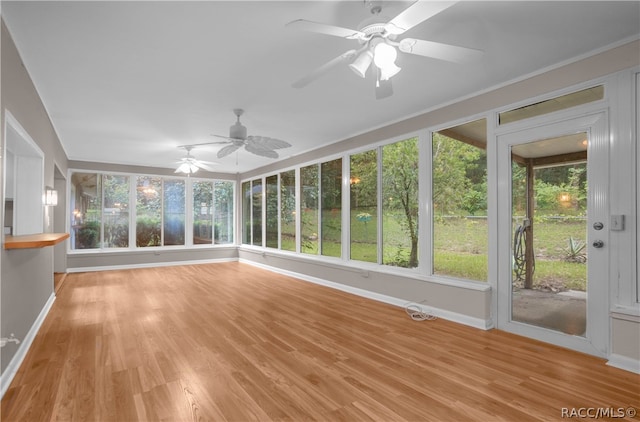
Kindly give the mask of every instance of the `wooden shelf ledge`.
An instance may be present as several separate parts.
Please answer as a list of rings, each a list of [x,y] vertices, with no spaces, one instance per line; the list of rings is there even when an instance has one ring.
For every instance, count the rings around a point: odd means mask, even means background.
[[[14,236],[9,235],[5,236],[4,249],[16,249],[39,248],[50,246],[53,246],[61,242],[70,237],[70,233],[43,233],[39,234]]]

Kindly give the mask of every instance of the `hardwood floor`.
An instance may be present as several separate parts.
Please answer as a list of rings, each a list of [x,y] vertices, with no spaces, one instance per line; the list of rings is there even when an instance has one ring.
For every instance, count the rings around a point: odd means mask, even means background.
[[[442,320],[415,322],[401,309],[235,262],[219,264],[68,274],[52,309],[1,404],[2,421],[32,421],[65,420],[89,421],[290,420],[354,421],[361,420],[396,421],[545,421],[562,419],[562,409],[640,407],[640,376],[604,365],[606,361],[495,330],[483,331]]]

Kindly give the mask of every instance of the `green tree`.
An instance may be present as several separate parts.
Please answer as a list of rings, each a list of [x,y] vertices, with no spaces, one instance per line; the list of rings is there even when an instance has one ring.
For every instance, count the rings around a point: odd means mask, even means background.
[[[477,167],[477,163],[481,156],[482,150],[476,147],[449,137],[436,133],[433,135],[432,150],[433,155],[432,162],[432,197],[434,211],[441,215],[452,214],[458,214],[464,207],[465,195],[473,186],[472,182],[467,176],[467,172]]]
[[[405,266],[412,268],[418,266],[418,188],[419,180],[418,171],[419,167],[418,146],[418,138],[412,138],[407,140],[383,146],[382,167],[384,209],[401,211],[405,218],[401,220],[401,225],[409,237],[411,246],[408,261]]]

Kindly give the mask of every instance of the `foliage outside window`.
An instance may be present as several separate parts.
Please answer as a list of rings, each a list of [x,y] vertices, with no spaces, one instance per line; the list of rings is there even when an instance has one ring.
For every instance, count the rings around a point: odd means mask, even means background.
[[[342,188],[342,159],[337,159],[332,161],[321,164],[321,202],[322,206],[321,213],[321,254],[325,256],[341,257],[341,228]]]
[[[419,165],[418,142],[417,137],[382,146],[382,214],[383,218],[382,231],[383,264],[402,267],[414,268],[418,266],[418,220],[419,208],[418,204],[419,186]]]
[[[213,244],[213,182],[207,181],[195,181],[193,184],[193,244]]]
[[[319,230],[318,215],[319,182],[318,179],[318,165],[314,164],[300,169],[300,182],[301,200],[300,210],[301,240],[301,252],[311,254],[318,254],[318,234]]]
[[[100,248],[101,242],[102,202],[102,179],[100,174],[92,173],[74,173],[71,178],[71,185],[70,189],[71,193],[70,203],[71,207],[71,249],[93,249]]]
[[[262,221],[263,223],[262,208],[263,185],[261,179],[257,179],[252,182],[251,190],[252,212],[252,245],[258,246],[262,246],[263,241],[262,236]]]
[[[103,211],[104,227],[104,237],[103,248],[125,248],[129,246],[129,206],[130,180],[129,176],[113,175],[103,175],[102,179],[103,183],[104,203]]]
[[[266,234],[266,246],[272,248],[278,248],[278,244],[279,234],[278,230],[279,222],[278,218],[279,214],[278,193],[278,175],[273,175],[265,178],[266,209],[266,222],[265,226]]]
[[[296,204],[295,187],[296,185],[295,170],[291,170],[280,174],[280,212],[281,228],[280,241],[282,250],[295,251],[297,238],[296,233]]]
[[[159,177],[145,176],[137,176],[136,207],[136,247],[152,247],[161,245],[162,227],[162,179]]]
[[[372,150],[350,156],[350,259],[374,263],[378,261],[377,216],[378,190],[377,169],[378,165],[377,158],[377,150]]]
[[[432,269],[434,274],[481,281],[487,281],[488,246],[486,151],[478,146],[479,142],[470,142],[467,136],[457,135],[456,127],[446,131],[447,135],[440,132],[433,134],[432,145],[432,194],[433,216],[433,265]]]
[[[214,242],[217,244],[228,244],[234,242],[233,229],[234,231],[234,183],[229,181],[216,181],[214,185]]]

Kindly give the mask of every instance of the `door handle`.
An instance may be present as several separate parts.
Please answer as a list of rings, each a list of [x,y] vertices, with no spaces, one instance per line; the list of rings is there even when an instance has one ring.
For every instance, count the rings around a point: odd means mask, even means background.
[[[593,247],[598,248],[602,248],[604,246],[604,242],[601,240],[597,240],[592,243]]]

